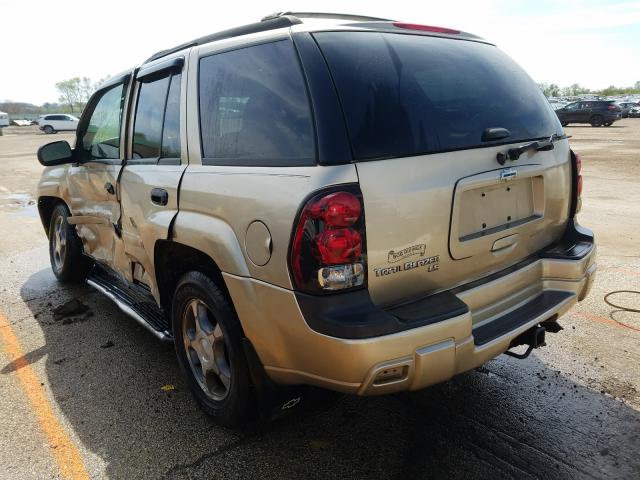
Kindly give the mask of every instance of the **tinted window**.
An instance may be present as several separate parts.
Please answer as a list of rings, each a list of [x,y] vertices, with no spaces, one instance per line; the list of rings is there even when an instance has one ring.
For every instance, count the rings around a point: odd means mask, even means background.
[[[132,158],[139,159],[180,158],[180,138],[179,134],[180,128],[180,88],[181,74],[167,75],[163,77],[140,83],[134,123],[134,128]]]
[[[203,156],[205,163],[233,165],[311,165],[315,159],[315,149],[312,124],[306,90],[296,55],[290,41],[279,41],[201,58],[199,79],[200,97],[200,115]]]
[[[180,89],[181,75],[177,74],[172,77],[167,99],[165,112],[161,154],[162,158],[180,158]]]
[[[165,105],[170,78],[171,77],[167,76],[163,78],[155,81],[140,84],[134,125],[133,144],[133,158],[159,158],[160,154],[163,118]]]
[[[83,148],[84,158],[88,160],[95,159],[119,159],[120,131],[123,105],[125,92],[123,84],[119,84],[103,92],[91,115],[87,129],[83,136],[82,142]]]
[[[527,74],[508,57],[493,46],[476,42],[452,40],[416,35],[367,32],[323,32],[314,35],[324,54],[335,81],[343,107],[354,154],[357,159],[381,158],[487,146],[481,139],[485,128],[501,127],[510,130],[509,142],[545,137],[562,131],[558,120],[541,92]]]

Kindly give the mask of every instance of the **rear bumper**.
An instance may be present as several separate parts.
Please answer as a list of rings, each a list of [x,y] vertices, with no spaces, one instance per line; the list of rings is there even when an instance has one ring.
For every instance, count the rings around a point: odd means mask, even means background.
[[[385,310],[376,308],[372,311],[344,300],[342,309],[338,303],[324,309],[299,298],[294,292],[252,279],[225,275],[225,279],[244,329],[271,379],[280,384],[310,384],[350,393],[368,395],[420,389],[446,380],[457,374],[477,367],[507,350],[513,339],[533,326],[552,317],[560,316],[588,294],[595,276],[595,245],[591,232],[574,230],[565,240],[526,262],[477,282],[402,307]],[[387,316],[395,317],[396,330],[375,336],[362,334],[382,325],[388,330],[391,325]]]

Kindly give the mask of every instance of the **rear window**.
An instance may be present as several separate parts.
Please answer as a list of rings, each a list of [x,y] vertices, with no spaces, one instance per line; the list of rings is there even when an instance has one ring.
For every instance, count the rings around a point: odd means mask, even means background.
[[[559,121],[540,90],[519,66],[494,46],[481,43],[415,35],[368,32],[323,32],[313,34],[327,61],[343,106],[354,157],[359,160],[406,156],[487,146],[492,144],[481,140],[486,128],[507,128],[511,135],[500,143],[523,141],[563,133]]]
[[[308,96],[298,60],[291,41],[278,41],[204,57],[200,61],[199,81],[200,99],[200,117],[203,164],[261,166],[288,166],[309,165],[315,163],[315,143]]]

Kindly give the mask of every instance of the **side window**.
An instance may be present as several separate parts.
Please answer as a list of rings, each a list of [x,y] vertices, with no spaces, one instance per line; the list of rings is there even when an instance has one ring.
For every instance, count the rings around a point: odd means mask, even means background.
[[[87,129],[82,138],[84,160],[105,159],[120,159],[120,140],[122,113],[124,101],[125,91],[123,84],[119,84],[103,92],[91,115]]]
[[[174,74],[140,83],[134,125],[132,159],[139,159],[180,158],[180,88],[181,74]]]
[[[567,105],[566,109],[569,110],[577,110],[580,104],[578,103],[575,103]]]
[[[310,109],[304,82],[296,54],[290,41],[277,41],[204,57],[200,60],[199,77],[199,106],[203,164],[224,165],[273,166],[287,166],[310,165],[315,163],[315,147]]]
[[[180,158],[181,154],[180,139],[180,98],[181,74],[175,74],[172,77],[167,98],[162,139],[161,158]]]

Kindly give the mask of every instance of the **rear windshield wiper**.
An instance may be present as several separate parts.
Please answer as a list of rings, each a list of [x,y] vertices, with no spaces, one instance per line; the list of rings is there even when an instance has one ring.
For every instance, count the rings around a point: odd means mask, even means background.
[[[509,149],[506,154],[501,152],[498,153],[496,158],[499,164],[504,165],[507,160],[516,161],[524,153],[530,150],[541,151],[548,151],[554,149],[554,142],[568,138],[570,138],[566,135],[559,135],[555,133],[547,139],[534,141],[519,147]]]

